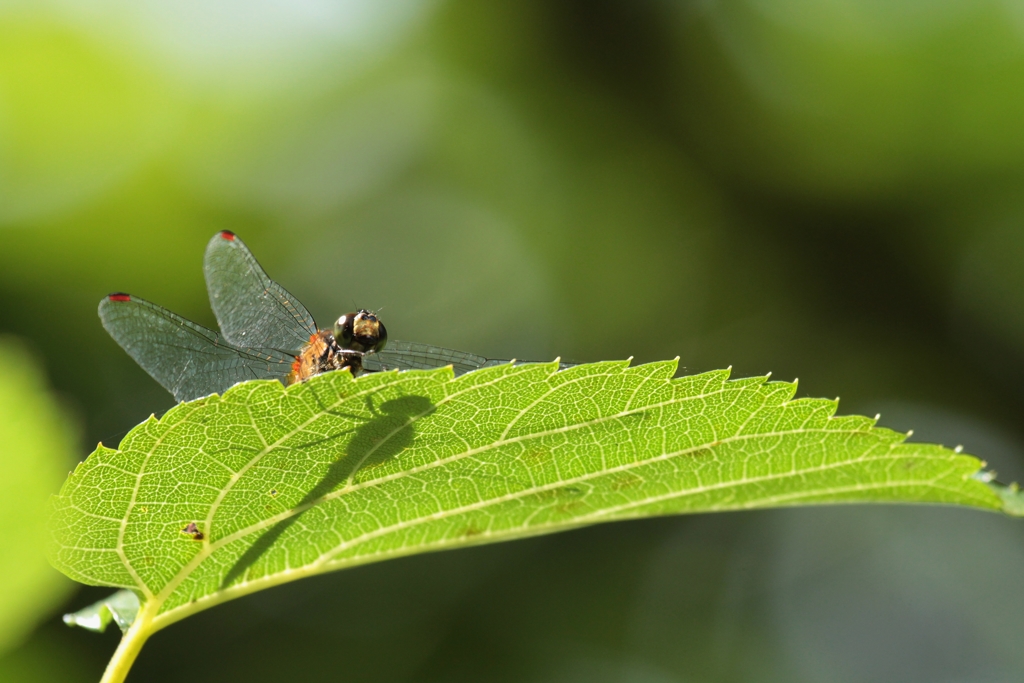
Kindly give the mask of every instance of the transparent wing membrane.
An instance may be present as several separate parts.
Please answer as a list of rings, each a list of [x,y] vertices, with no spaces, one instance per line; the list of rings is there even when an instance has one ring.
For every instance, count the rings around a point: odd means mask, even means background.
[[[211,304],[224,338],[232,345],[243,348],[270,348],[295,355],[318,329],[308,310],[293,296],[268,276],[241,240],[232,233],[225,231],[214,236],[209,243],[204,257],[204,270]]]
[[[372,371],[391,370],[428,369],[440,367],[451,364],[458,375],[479,368],[498,364],[508,361],[492,360],[472,354],[421,343],[389,340],[384,350],[364,357],[363,365],[366,370]]]
[[[99,314],[105,328],[136,362],[181,402],[224,391],[237,383],[251,379],[272,378],[285,381],[295,360],[319,330],[306,308],[290,293],[270,279],[242,241],[230,231],[222,231],[213,237],[206,248],[204,267],[210,302],[221,329],[221,334],[191,322],[159,306],[126,294],[112,294],[100,302]],[[365,371],[429,369],[452,365],[456,375],[509,362],[422,343],[391,340],[383,351],[362,357]],[[572,365],[561,363],[559,370]]]
[[[274,350],[234,348],[218,333],[191,322],[161,307],[139,298],[118,294],[104,298],[99,305],[99,315],[105,329],[139,365],[179,401],[185,401],[215,393],[221,393],[238,382],[251,379],[266,378],[283,379],[291,370],[292,357]]]
[[[476,369],[498,365],[510,362],[509,360],[491,359],[468,353],[421,343],[391,340],[383,351],[365,356],[363,360],[363,366],[368,371],[428,369],[452,365],[456,376]],[[564,369],[574,365],[567,363],[559,363],[559,369]],[[517,364],[529,362],[517,360]]]

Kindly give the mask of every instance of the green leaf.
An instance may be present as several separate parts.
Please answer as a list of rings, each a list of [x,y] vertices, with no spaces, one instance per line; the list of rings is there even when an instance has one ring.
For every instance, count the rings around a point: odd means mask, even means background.
[[[0,338],[0,517],[3,521],[4,539],[3,550],[0,554],[0,575],[3,579],[3,589],[0,593],[0,652],[12,647],[64,598],[73,585],[47,565],[45,553],[47,500],[71,464],[71,441],[64,417],[49,393],[36,363],[20,345],[8,338]]]
[[[796,385],[757,378],[729,381],[727,370],[674,379],[675,361],[629,367],[627,362],[602,362],[556,372],[553,364],[494,367],[453,378],[451,370],[372,374],[354,380],[345,372],[329,373],[288,389],[273,381],[246,382],[224,393],[183,404],[135,428],[115,451],[101,446],[73,472],[53,502],[51,562],[75,580],[133,590],[142,600],[140,630],[153,631],[220,602],[305,576],[399,556],[542,534],[601,522],[667,514],[848,502],[933,502],[1003,510],[1002,495],[979,477],[980,461],[939,446],[912,442],[864,417],[835,417],[836,401],[792,399]]]
[[[63,621],[70,626],[75,626],[98,632],[104,632],[111,621],[117,624],[122,632],[126,632],[137,616],[140,605],[137,595],[132,591],[124,589],[73,613],[64,614]]]

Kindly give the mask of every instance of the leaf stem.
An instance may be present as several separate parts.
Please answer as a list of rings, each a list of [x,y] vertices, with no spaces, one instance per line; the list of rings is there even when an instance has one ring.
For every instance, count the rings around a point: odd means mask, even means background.
[[[118,647],[108,664],[100,683],[121,683],[125,680],[130,669],[149,636],[153,633],[152,624],[152,615],[155,610],[153,605],[147,603],[140,610],[132,624],[124,634]]]

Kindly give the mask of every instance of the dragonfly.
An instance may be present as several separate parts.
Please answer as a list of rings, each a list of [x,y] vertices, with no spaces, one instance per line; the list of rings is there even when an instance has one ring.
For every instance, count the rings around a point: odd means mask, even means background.
[[[376,314],[365,309],[341,315],[330,328],[320,329],[307,309],[291,294],[268,276],[241,239],[231,231],[220,231],[209,241],[204,258],[204,272],[211,305],[221,331],[211,330],[137,296],[119,292],[108,295],[99,303],[99,316],[106,332],[152,377],[180,402],[222,392],[240,382],[252,379],[276,379],[287,385],[330,371],[348,369],[355,377],[364,372],[437,368],[451,365],[456,375],[483,368],[512,362],[416,342],[389,340],[385,326]],[[571,366],[561,362],[560,369]]]

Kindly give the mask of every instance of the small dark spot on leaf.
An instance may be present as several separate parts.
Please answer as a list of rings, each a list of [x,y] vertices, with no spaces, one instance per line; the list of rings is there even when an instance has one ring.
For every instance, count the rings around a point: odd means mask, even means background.
[[[905,470],[909,470],[911,469],[916,465],[915,461],[909,459],[904,461],[903,466]]]
[[[271,489],[269,493],[269,495],[271,495],[273,497],[278,495],[278,491],[275,489]]]
[[[690,453],[690,457],[701,457],[713,455],[713,451],[711,447],[704,447]],[[716,446],[720,442],[716,442],[711,445],[712,447]]]
[[[477,536],[483,533],[483,531],[471,526],[466,529],[462,534],[465,538]]]
[[[200,530],[195,522],[190,522],[186,527],[182,529],[182,533],[190,536],[194,540],[200,541],[205,538],[204,534]]]

